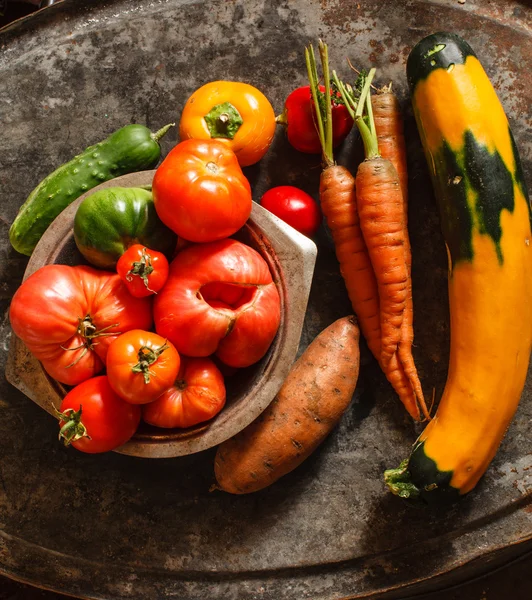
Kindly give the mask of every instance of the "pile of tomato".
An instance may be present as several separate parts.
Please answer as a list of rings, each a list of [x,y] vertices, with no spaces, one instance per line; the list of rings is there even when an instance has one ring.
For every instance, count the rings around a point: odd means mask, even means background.
[[[50,377],[70,387],[57,414],[63,441],[89,453],[105,452],[125,444],[134,434],[142,421],[161,428],[186,428],[208,421],[221,411],[226,401],[225,375],[256,363],[267,353],[280,325],[280,297],[266,261],[255,249],[231,237],[246,224],[252,209],[251,187],[241,168],[259,161],[270,146],[277,123],[271,105],[260,91],[245,83],[213,82],[197,90],[185,104],[180,123],[180,142],[170,151],[155,173],[151,189],[114,187],[102,189],[87,196],[77,209],[74,225],[75,243],[88,264],[72,266],[55,264],[42,267],[25,280],[15,294],[9,311],[13,332],[22,339]],[[261,200],[263,206],[303,233],[312,237],[320,224],[321,214],[314,200],[298,188],[283,186],[268,191]],[[284,115],[301,126],[302,118],[295,118],[288,98]],[[289,141],[295,139],[288,121]],[[310,107],[310,91],[305,96]]]

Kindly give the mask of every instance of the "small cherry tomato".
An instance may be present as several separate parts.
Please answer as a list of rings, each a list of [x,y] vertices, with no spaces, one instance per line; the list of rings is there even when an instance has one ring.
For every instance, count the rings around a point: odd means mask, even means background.
[[[299,188],[292,186],[279,186],[270,189],[261,197],[260,204],[265,208],[284,221],[298,231],[306,236],[311,237],[317,232],[321,222],[321,213],[317,204],[311,196]]]
[[[180,237],[192,242],[209,242],[229,237],[244,225],[251,213],[252,201],[250,184],[244,175],[235,155],[230,147],[218,140],[203,140],[189,139],[176,145],[169,153],[156,171],[152,185],[155,207],[159,218]]]
[[[275,113],[268,99],[256,88],[246,83],[223,81],[215,81],[206,84],[194,92],[183,108],[179,127],[180,139],[184,140],[192,138],[204,140],[217,139],[225,143],[234,151],[241,166],[249,166],[259,161],[270,147],[275,131]]]
[[[277,117],[277,122],[285,125],[289,143],[297,150],[309,154],[320,154],[322,150],[316,126],[315,110],[309,85],[295,89],[287,98],[282,116]],[[333,134],[333,147],[336,147],[342,143],[352,129],[353,121],[344,105],[333,99],[332,110]],[[326,89],[321,85],[319,90],[323,93]]]
[[[134,404],[143,404],[151,402],[157,398],[173,384],[180,368],[180,357],[173,344],[155,333],[139,330],[132,330],[118,337],[109,347],[107,358],[107,375],[111,386],[116,393],[127,402]]]
[[[155,426],[166,428],[186,428],[209,420],[221,411],[226,401],[226,390],[223,376],[212,360],[208,358],[195,358],[183,357],[179,373],[173,386],[159,397],[156,401],[144,406],[142,414],[144,421]]]
[[[131,294],[135,297],[139,298],[151,295],[157,293],[164,285],[168,276],[169,268],[169,264],[164,254],[147,248],[140,244],[135,244],[127,249],[118,260],[116,269],[120,277],[125,284]]]
[[[60,409],[57,413],[60,423],[60,437],[66,445],[71,445],[81,451],[88,453],[98,453],[110,451],[126,443],[135,433],[139,424],[141,416],[141,410],[139,406],[135,406],[126,402],[115,393],[109,384],[107,376],[98,376],[89,379],[78,385],[68,392],[61,404]]]

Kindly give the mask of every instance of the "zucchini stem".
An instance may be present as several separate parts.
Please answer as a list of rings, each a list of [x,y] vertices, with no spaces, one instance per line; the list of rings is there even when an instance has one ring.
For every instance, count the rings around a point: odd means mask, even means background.
[[[403,498],[415,499],[419,497],[420,492],[418,487],[411,481],[411,475],[408,469],[408,459],[404,459],[401,463],[398,468],[393,469],[389,469],[384,472],[384,481],[385,483],[393,494]]]

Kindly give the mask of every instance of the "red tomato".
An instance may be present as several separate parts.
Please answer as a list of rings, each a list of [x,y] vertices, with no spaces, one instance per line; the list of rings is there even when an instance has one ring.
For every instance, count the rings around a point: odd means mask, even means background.
[[[149,249],[139,243],[129,247],[119,259],[116,266],[118,274],[127,287],[130,293],[137,298],[148,296],[156,293],[160,291],[164,285],[168,276],[169,266],[168,261],[164,255],[160,252]]]
[[[68,385],[75,385],[103,370],[109,345],[118,335],[135,328],[149,329],[152,323],[151,298],[136,299],[131,295],[117,274],[99,270],[86,266],[47,265],[39,269],[24,281],[14,295],[10,308],[10,320],[14,332],[41,363],[51,377]]]
[[[249,217],[252,206],[251,188],[239,164],[236,156],[226,143],[215,140],[188,139],[175,146],[169,153],[156,171],[152,186],[155,208],[161,220],[179,236],[193,242],[207,242],[225,238],[233,234],[244,225]]]
[[[135,406],[124,401],[111,389],[107,376],[97,376],[89,379],[73,388],[64,398],[60,407],[60,435],[64,440],[66,445],[70,444],[79,450],[88,453],[99,453],[109,451],[123,445],[134,435],[140,422],[141,410],[139,406]]]
[[[316,126],[315,111],[309,85],[294,90],[286,99],[284,111],[278,121],[286,126],[287,137],[290,144],[299,151],[310,154],[320,154],[322,150]],[[333,147],[336,147],[342,143],[352,129],[353,121],[344,105],[333,101],[332,111],[333,133]],[[320,86],[320,91],[325,92],[324,86]]]
[[[311,237],[317,232],[321,222],[321,213],[317,204],[311,196],[302,190],[293,186],[279,186],[270,189],[261,198],[260,203],[262,206],[306,236]]]
[[[169,276],[165,286],[155,299],[154,308],[155,327],[158,333],[173,342],[179,352],[188,356],[208,356],[215,353],[221,361],[232,367],[243,367],[251,365],[264,356],[274,338],[280,323],[280,297],[265,260],[251,247],[232,239],[227,239],[207,244],[193,245],[181,251],[171,263]]]
[[[212,360],[208,358],[195,358],[183,357],[179,374],[173,386],[165,392],[155,401],[143,407],[142,416],[144,421],[152,425],[165,428],[186,428],[209,420],[221,411],[226,401],[226,390],[223,376]]]
[[[155,333],[139,330],[132,330],[116,338],[109,347],[107,357],[107,374],[111,387],[121,398],[133,404],[143,404],[151,402],[157,398],[173,384],[179,370],[180,362],[180,357],[173,344]]]

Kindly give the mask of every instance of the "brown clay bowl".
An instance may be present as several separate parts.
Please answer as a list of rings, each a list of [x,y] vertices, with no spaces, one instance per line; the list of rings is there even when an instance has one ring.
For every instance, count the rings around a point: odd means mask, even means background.
[[[256,249],[267,261],[279,291],[281,300],[281,321],[279,330],[266,356],[257,363],[226,378],[227,402],[223,410],[210,422],[186,429],[161,429],[142,423],[132,439],[116,451],[125,454],[148,458],[172,457],[190,454],[210,448],[233,436],[253,421],[271,402],[287,375],[297,353],[315,264],[317,250],[314,243],[254,202],[252,212],[247,223],[234,237]],[[72,265],[85,263],[74,242],[73,223],[76,210],[85,197],[99,189],[115,186],[131,187],[151,184],[155,171],[145,171],[119,177],[104,183],[86,193],[61,213],[48,229],[33,252],[24,275],[24,280],[43,265],[55,263]],[[68,388],[49,377],[40,364],[27,350],[22,342],[13,335],[6,373],[8,380],[52,415],[54,406],[58,408]]]

